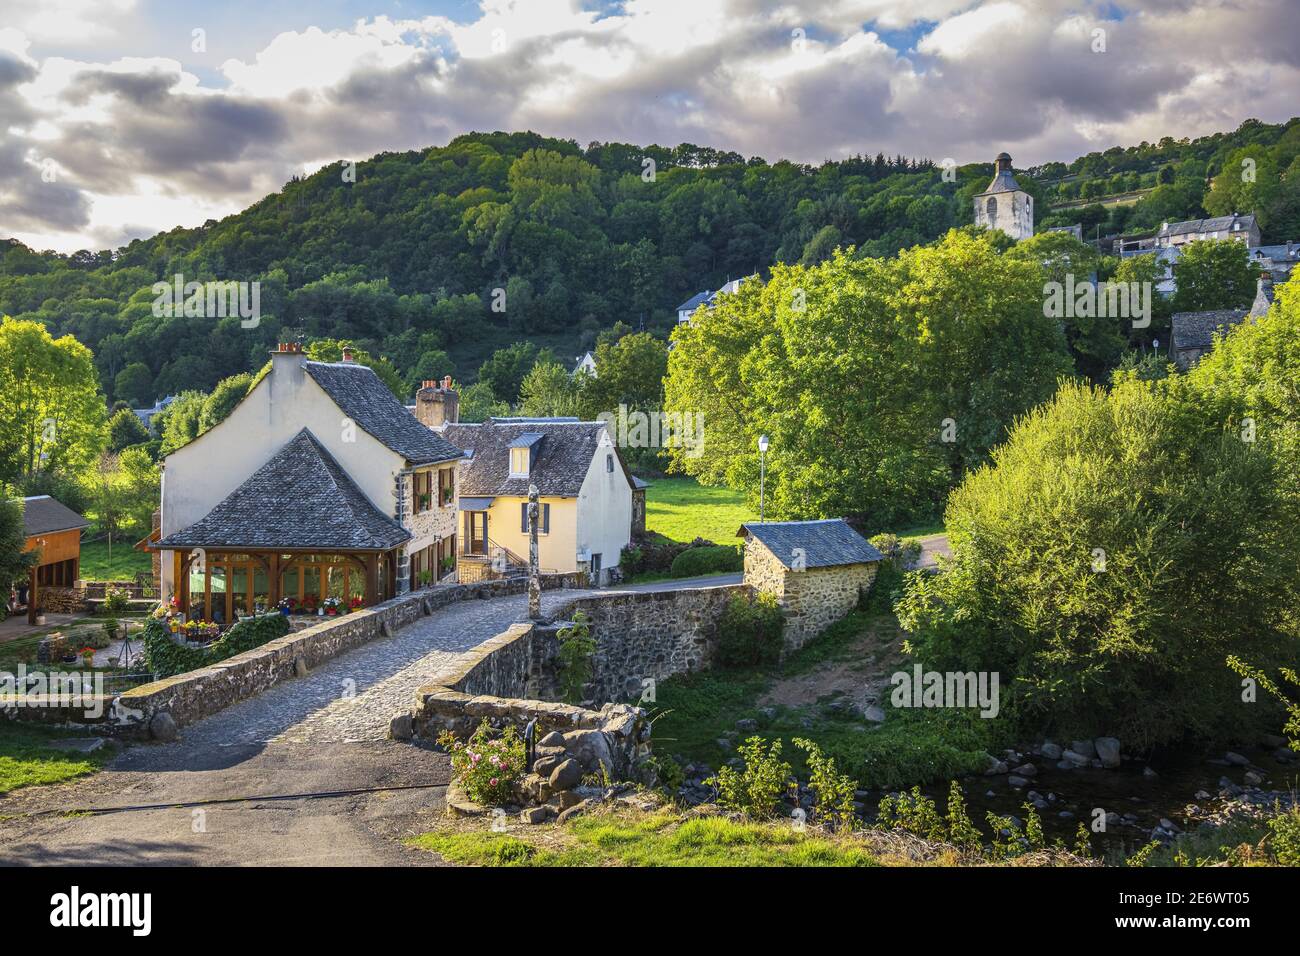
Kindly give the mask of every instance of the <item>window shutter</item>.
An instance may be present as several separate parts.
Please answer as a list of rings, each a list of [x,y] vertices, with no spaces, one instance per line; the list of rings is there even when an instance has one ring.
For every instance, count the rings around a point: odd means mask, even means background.
[[[521,505],[521,532],[525,534],[529,534],[528,519],[528,503],[524,501]]]
[[[544,533],[549,534],[549,524],[550,504],[544,504],[541,506],[542,510],[541,532]]]

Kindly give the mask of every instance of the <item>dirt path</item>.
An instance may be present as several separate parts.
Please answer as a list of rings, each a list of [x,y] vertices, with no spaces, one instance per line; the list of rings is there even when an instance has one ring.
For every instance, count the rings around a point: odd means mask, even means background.
[[[905,658],[901,651],[904,633],[892,618],[879,618],[834,657],[818,664],[808,671],[782,678],[772,685],[759,700],[760,706],[782,706],[793,708],[811,705],[830,697],[842,697],[860,712],[879,702],[892,674],[904,666]]]

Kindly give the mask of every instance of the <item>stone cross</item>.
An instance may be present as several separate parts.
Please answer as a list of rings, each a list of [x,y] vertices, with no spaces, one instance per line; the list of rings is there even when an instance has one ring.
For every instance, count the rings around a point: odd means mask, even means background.
[[[539,492],[535,485],[530,485],[528,491],[528,503],[527,510],[529,530],[528,616],[530,620],[541,620],[540,600],[541,594],[541,586],[539,568],[538,528],[540,507],[538,502]]]

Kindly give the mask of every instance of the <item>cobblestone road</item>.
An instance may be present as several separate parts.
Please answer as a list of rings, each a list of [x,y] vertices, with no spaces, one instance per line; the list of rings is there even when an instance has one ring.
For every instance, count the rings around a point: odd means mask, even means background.
[[[415,691],[454,664],[460,655],[527,617],[527,596],[520,595],[486,600],[470,600],[454,603],[387,638],[380,638],[324,664],[306,676],[279,684],[254,698],[237,703],[182,730],[183,746],[213,747],[276,742],[353,742],[385,739],[393,712],[412,704]],[[543,612],[548,612],[572,600],[597,592],[559,589],[542,593]]]

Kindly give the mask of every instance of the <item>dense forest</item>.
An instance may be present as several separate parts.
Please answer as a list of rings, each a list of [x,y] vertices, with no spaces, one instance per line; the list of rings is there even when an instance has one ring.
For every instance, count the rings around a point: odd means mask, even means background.
[[[945,170],[930,160],[875,154],[812,166],[764,160],[687,144],[672,148],[597,142],[587,146],[528,133],[473,133],[428,150],[381,154],[358,164],[336,163],[221,221],[163,233],[116,250],[57,255],[0,239],[0,314],[41,322],[54,337],[69,334],[91,348],[103,391],[113,401],[141,404],[188,389],[209,390],[224,378],[260,368],[272,343],[284,338],[347,340],[388,362],[405,383],[450,373],[471,384],[494,351],[521,339],[569,360],[617,323],[658,333],[671,327],[676,303],[734,277],[768,272],[775,263],[810,266],[826,261],[837,247],[856,247],[856,256],[885,256],[934,239],[971,220],[971,199],[993,175],[991,162]],[[1019,174],[1048,225],[1083,222],[1089,235],[1217,212],[1224,204],[1259,203],[1267,239],[1300,236],[1300,119],[1280,126],[1248,121],[1233,133],[1109,150]],[[254,329],[242,327],[238,318],[155,317],[152,284],[179,274],[187,281],[259,281],[262,317]],[[1049,210],[1051,203],[1147,185],[1153,190],[1133,204]],[[1235,168],[1244,155],[1256,162],[1256,180],[1242,186],[1216,172]]]

